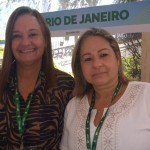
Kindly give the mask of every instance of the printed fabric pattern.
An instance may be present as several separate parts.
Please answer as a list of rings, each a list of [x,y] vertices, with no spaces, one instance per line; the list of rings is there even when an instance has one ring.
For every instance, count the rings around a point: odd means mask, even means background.
[[[56,76],[57,78],[57,86],[54,88],[46,91],[45,86],[46,81],[45,80],[45,76],[43,72],[41,74],[36,87],[30,107],[30,109],[26,124],[26,130],[24,136],[24,146],[36,146],[37,149],[42,150],[55,150],[59,149],[59,144],[62,136],[64,111],[66,106],[68,102],[72,97],[72,91],[74,87],[74,81],[72,77],[66,73],[61,71],[57,70]],[[3,96],[3,98],[0,104],[0,150],[18,150],[20,146],[21,138],[19,134],[16,119],[16,109],[14,101],[14,85],[11,78],[9,82],[8,86]],[[26,104],[20,94],[20,101],[21,113],[25,111]]]
[[[115,105],[111,106],[108,114],[100,132],[97,149],[100,150],[119,150],[117,144],[119,140],[118,133],[119,120],[124,118],[125,117],[129,114],[131,109],[133,108],[136,103],[136,100],[138,100],[138,98],[143,92],[143,84],[132,84],[134,85],[130,86],[126,92],[126,93],[123,98],[118,101]],[[74,150],[86,150],[85,131],[85,124],[88,111],[85,104],[85,100],[83,97],[83,100],[75,99],[77,100],[76,104],[77,114],[77,118],[78,118],[75,125],[74,126],[74,134],[75,140],[74,138],[75,143],[74,146]]]

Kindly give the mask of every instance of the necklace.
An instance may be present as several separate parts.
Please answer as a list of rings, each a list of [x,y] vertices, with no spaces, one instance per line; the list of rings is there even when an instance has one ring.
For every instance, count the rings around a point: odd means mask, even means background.
[[[18,130],[21,136],[21,144],[20,149],[23,149],[23,134],[25,130],[25,125],[29,111],[31,102],[32,101],[33,93],[33,92],[31,93],[27,101],[27,104],[24,112],[21,118],[20,105],[20,100],[19,96],[18,87],[17,79],[15,76],[14,80],[15,88],[15,93],[14,97],[15,97],[16,113],[16,117],[18,128]]]
[[[92,140],[92,144],[91,146],[90,131],[90,122],[91,112],[94,106],[95,102],[95,91],[92,96],[92,100],[90,106],[88,114],[86,121],[86,130],[85,128],[86,132],[86,145],[88,150],[96,150],[97,141],[98,139],[99,133],[104,122],[104,120],[105,120],[108,113],[110,105],[109,107],[108,107],[105,113],[101,119],[98,125],[94,134],[93,141]],[[119,81],[116,87],[112,97],[111,104],[112,102],[117,95],[121,87],[121,82]]]

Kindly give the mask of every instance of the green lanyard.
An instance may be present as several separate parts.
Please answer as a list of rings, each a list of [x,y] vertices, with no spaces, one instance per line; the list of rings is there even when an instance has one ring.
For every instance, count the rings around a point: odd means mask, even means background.
[[[16,118],[19,132],[21,135],[22,136],[25,130],[25,122],[26,122],[29,111],[30,105],[32,100],[33,94],[33,92],[31,93],[28,100],[26,101],[28,101],[24,112],[22,117],[21,118],[20,105],[20,101],[19,97],[18,86],[16,76],[14,80],[15,88],[16,88],[15,91],[15,97],[16,111]]]
[[[86,121],[86,145],[88,150],[96,150],[96,147],[99,134],[100,131],[106,117],[108,113],[109,107],[107,109],[104,115],[101,119],[98,125],[94,134],[93,143],[92,141],[92,146],[91,146],[90,131],[90,120],[91,112],[94,106],[95,102],[95,91],[92,96],[92,100],[90,106],[88,114]],[[121,82],[119,81],[116,87],[112,97],[112,101],[110,102],[112,102],[118,93],[120,89],[121,86]]]

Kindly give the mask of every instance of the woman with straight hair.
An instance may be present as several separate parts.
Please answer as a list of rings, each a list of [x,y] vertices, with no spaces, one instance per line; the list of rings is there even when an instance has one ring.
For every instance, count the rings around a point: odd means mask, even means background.
[[[64,128],[62,140],[60,146],[61,150],[131,150],[150,150],[150,141],[149,143],[150,135],[150,83],[135,81],[128,81],[125,77],[123,73],[120,50],[117,42],[111,34],[103,29],[93,28],[86,31],[81,35],[76,44],[74,50],[72,60],[72,66],[75,82],[74,96],[68,104],[66,108],[64,120]]]
[[[2,66],[0,73],[0,150],[18,150],[27,149],[38,150],[36,149],[50,150],[59,149],[59,144],[61,139],[63,128],[63,118],[66,105],[72,97],[72,91],[74,87],[74,80],[70,75],[55,68],[53,62],[51,43],[51,37],[49,29],[45,20],[37,10],[22,6],[14,10],[9,19],[7,24],[5,45]]]

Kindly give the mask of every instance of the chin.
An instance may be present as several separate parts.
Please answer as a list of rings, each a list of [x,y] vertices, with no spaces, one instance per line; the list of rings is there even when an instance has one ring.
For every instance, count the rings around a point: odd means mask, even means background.
[[[108,82],[102,81],[98,81],[94,83],[94,84],[98,86],[102,86],[108,84]]]

